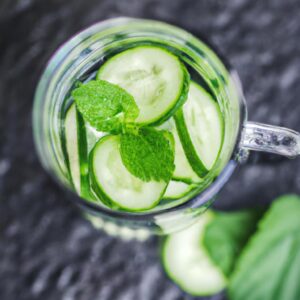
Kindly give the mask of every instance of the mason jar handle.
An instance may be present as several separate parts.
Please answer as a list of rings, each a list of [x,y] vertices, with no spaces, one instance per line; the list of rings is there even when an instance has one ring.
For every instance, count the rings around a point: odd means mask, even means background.
[[[241,147],[250,150],[268,152],[277,154],[285,156],[289,158],[294,158],[300,154],[300,133],[293,130],[287,128],[269,125],[260,123],[252,122],[248,122],[244,125],[244,129],[242,133],[241,143]]]

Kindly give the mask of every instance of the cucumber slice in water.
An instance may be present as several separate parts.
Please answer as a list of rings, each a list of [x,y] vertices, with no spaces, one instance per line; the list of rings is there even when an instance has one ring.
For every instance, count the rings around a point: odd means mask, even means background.
[[[181,142],[187,158],[192,168],[200,177],[204,177],[213,166],[218,156],[221,146],[223,138],[223,119],[218,105],[210,95],[201,87],[193,82],[190,85],[188,99],[184,106],[176,113],[174,117]]]
[[[134,176],[129,172],[123,164],[119,150],[120,144],[120,137],[113,135],[107,135],[100,139],[94,148],[90,156],[90,169],[93,186],[96,193],[104,203],[108,203],[128,211],[141,211],[150,209],[157,205],[162,197],[167,186],[167,183],[154,181],[145,182]]]
[[[66,113],[64,124],[64,133],[65,145],[67,160],[69,166],[70,176],[72,180],[73,185],[77,193],[81,196],[87,199],[92,198],[88,191],[89,190],[88,167],[88,163],[87,144],[85,126],[84,121],[80,114],[77,110],[75,104],[72,104]]]
[[[159,127],[159,128],[167,130],[171,132],[174,138],[175,148],[175,157],[174,161],[175,167],[172,178],[176,180],[177,181],[181,181],[189,184],[190,183],[200,183],[202,180],[194,171],[191,166],[187,158],[181,143],[176,127],[173,117],[166,122]]]
[[[203,239],[205,226],[214,218],[212,211],[208,211],[203,214],[197,223],[186,229],[177,233],[171,235],[167,237],[162,250],[162,257],[164,269],[168,275],[181,289],[194,296],[208,296],[216,294],[222,291],[226,287],[227,283],[225,276],[211,260],[203,244]]]
[[[179,60],[179,59],[170,52],[160,47],[150,46],[140,46],[127,50],[110,58],[99,70],[97,75],[97,79],[105,80],[120,86],[130,93],[134,98],[141,112],[135,121],[141,125],[152,124],[159,125],[172,116],[177,109],[183,105],[187,98],[189,83],[189,75],[185,67]]]
[[[194,186],[188,184],[180,181],[176,181],[172,180],[173,181],[170,181],[164,195],[164,199],[168,199],[173,200],[179,199],[189,193],[194,187]]]

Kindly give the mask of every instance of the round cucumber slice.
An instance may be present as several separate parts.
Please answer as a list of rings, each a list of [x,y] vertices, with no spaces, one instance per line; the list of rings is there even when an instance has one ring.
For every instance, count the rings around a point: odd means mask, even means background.
[[[138,118],[134,121],[141,125],[152,124],[158,125],[162,123],[174,114],[177,109],[182,106],[187,98],[189,82],[189,75],[185,67],[175,55],[163,48],[152,46],[140,46],[127,50],[110,58],[99,70],[97,75],[97,79],[105,80],[120,86],[130,93],[134,98],[139,108],[140,112]]]
[[[95,192],[104,203],[108,203],[128,211],[141,211],[150,209],[157,205],[162,197],[167,186],[167,183],[154,181],[145,182],[134,176],[129,172],[123,164],[119,150],[120,144],[120,136],[108,135],[100,139],[94,148],[90,156],[90,162],[91,178]]]
[[[221,146],[223,138],[223,119],[218,105],[210,95],[201,87],[192,81],[190,88],[187,101],[182,108],[176,113],[174,117],[179,136],[186,156],[192,168],[200,177],[204,177],[213,166],[218,156]]]
[[[208,211],[203,214],[197,223],[186,229],[177,233],[170,235],[166,240],[163,247],[162,254],[163,265],[166,272],[171,279],[184,291],[194,296],[210,296],[220,292],[227,286],[227,280],[220,270],[214,264],[211,260],[203,244],[203,239],[205,226],[214,218],[212,211]]]
[[[170,181],[164,195],[164,199],[168,199],[173,200],[179,199],[189,193],[189,192],[195,187],[191,185],[180,181],[176,181],[172,180],[173,181]]]

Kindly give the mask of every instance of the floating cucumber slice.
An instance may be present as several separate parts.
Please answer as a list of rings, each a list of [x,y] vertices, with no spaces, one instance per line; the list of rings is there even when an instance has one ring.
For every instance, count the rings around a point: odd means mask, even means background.
[[[162,123],[174,114],[177,109],[182,106],[187,98],[189,82],[189,75],[185,67],[179,60],[179,59],[170,52],[160,47],[150,46],[140,46],[127,50],[110,58],[99,70],[97,75],[97,79],[105,80],[120,86],[130,93],[134,98],[139,108],[140,112],[136,122],[143,125],[149,124],[153,124],[157,125]]]
[[[175,122],[173,118],[170,118],[170,119],[159,127],[159,128],[167,130],[171,132],[174,138],[175,146],[175,157],[174,161],[175,167],[172,178],[176,180],[176,181],[180,181],[188,183],[200,183],[202,180],[193,170],[187,158],[181,143],[176,127]]]
[[[69,108],[66,114],[64,122],[64,138],[66,154],[71,178],[74,187],[77,193],[81,196],[87,199],[92,198],[88,191],[89,190],[88,167],[88,161],[87,146],[85,126],[84,122],[80,114],[77,110],[75,104],[72,104]]]
[[[170,181],[164,195],[164,199],[176,200],[184,196],[190,192],[190,191],[195,187],[191,185],[180,181],[176,181],[172,180],[173,181]]]
[[[168,236],[163,246],[162,253],[163,266],[169,277],[182,289],[188,293],[195,296],[208,296],[216,294],[223,290],[226,287],[227,283],[225,276],[211,260],[203,244],[203,239],[205,226],[214,218],[212,211],[208,211],[203,214],[197,223],[186,229],[177,233]]]
[[[103,202],[113,205],[128,211],[142,211],[152,208],[157,205],[165,191],[168,183],[153,181],[145,182],[134,176],[129,172],[123,164],[119,150],[120,144],[120,136],[108,135],[100,139],[95,146],[90,156],[90,169],[93,186],[96,193]]]
[[[218,156],[221,146],[223,138],[223,119],[218,105],[208,93],[196,83],[192,82],[190,88],[187,102],[184,105],[175,115],[174,117],[181,142],[187,158],[192,168],[200,177],[204,177],[213,166]]]

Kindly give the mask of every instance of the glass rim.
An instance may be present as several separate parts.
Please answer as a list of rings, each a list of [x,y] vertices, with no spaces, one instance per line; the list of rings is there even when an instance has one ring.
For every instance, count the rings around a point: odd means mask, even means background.
[[[204,42],[217,56],[223,64],[234,81],[234,85],[238,87],[238,92],[239,106],[241,117],[238,128],[238,132],[233,149],[231,153],[231,157],[221,172],[211,184],[197,195],[186,201],[173,207],[163,208],[161,210],[136,212],[129,212],[110,209],[79,197],[74,191],[70,190],[75,196],[71,200],[81,207],[88,210],[92,214],[106,215],[110,217],[136,221],[143,221],[152,220],[154,217],[164,215],[188,208],[197,208],[206,204],[218,193],[231,176],[238,164],[238,160],[234,156],[239,147],[239,143],[242,131],[242,127],[246,119],[247,113],[239,78],[237,74],[228,61],[206,38],[200,37]],[[84,40],[106,29],[121,25],[127,25],[140,22],[152,24],[163,27],[180,34],[188,35],[194,39],[199,40],[199,38],[185,30],[173,25],[168,24],[160,21],[148,19],[124,17],[117,17],[98,22],[80,31],[74,35],[59,47],[50,58],[40,79],[35,94],[33,112],[39,104],[38,97],[47,93],[48,85],[52,78],[50,74],[65,60],[75,47],[79,46]],[[35,147],[40,148],[37,142],[38,139],[35,127],[33,123],[34,132]],[[43,152],[39,148],[38,155],[44,166],[48,168],[40,154]],[[56,181],[60,182],[50,171],[50,174]],[[33,114],[33,122],[36,123],[34,113]]]

